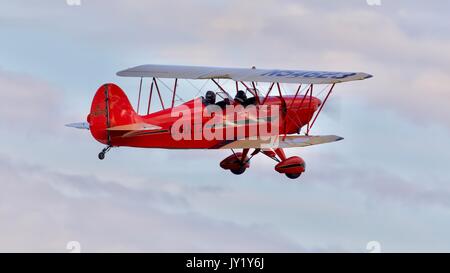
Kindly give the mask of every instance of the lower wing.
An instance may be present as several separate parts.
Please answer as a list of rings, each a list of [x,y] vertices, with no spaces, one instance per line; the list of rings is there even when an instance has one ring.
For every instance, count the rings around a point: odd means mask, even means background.
[[[253,148],[258,149],[281,148],[286,148],[303,147],[333,142],[339,141],[344,138],[338,136],[332,135],[328,135],[326,136],[276,136],[264,138],[255,138],[243,139],[230,142],[226,143],[222,146],[218,147],[218,149],[240,149],[238,148],[246,149]]]

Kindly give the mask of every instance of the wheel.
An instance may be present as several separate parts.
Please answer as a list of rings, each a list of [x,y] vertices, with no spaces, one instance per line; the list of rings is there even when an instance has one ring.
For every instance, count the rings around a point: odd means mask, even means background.
[[[102,160],[105,158],[105,153],[104,152],[100,152],[98,155],[98,157],[101,161]]]
[[[231,172],[236,175],[240,175],[244,173],[246,169],[245,166],[243,166],[238,169],[230,169]]]
[[[292,179],[296,179],[300,177],[301,175],[301,173],[295,173],[291,174],[287,173],[285,174],[288,178]]]

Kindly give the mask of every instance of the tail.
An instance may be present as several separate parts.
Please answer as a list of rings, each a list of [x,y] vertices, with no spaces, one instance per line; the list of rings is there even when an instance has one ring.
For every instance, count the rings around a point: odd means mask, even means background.
[[[111,146],[111,138],[110,133],[107,128],[135,123],[138,121],[139,117],[131,105],[126,95],[120,87],[112,83],[108,83],[101,86],[97,91],[93,99],[90,113],[87,118],[92,136],[100,142]]]

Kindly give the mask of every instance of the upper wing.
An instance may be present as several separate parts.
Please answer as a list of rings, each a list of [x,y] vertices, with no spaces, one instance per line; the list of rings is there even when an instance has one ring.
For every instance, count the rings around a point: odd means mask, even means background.
[[[190,79],[231,79],[235,81],[275,82],[284,83],[322,84],[329,84],[366,79],[372,77],[370,74],[358,72],[336,72],[316,71],[294,70],[267,69],[245,68],[232,68],[212,67],[190,66],[160,65],[142,65],[117,72],[117,75],[125,77],[146,77],[167,78]]]
[[[320,144],[333,142],[342,140],[344,138],[337,136],[333,135],[321,136],[300,136],[286,136],[284,139],[284,136],[277,136],[271,139],[247,139],[237,140],[219,147],[219,149],[238,149],[240,148],[245,149],[256,148],[254,149],[263,148],[284,148],[303,147],[307,146]]]

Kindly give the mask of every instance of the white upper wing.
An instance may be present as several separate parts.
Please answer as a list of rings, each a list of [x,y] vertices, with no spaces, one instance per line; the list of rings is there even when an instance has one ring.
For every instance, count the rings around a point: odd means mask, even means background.
[[[231,79],[235,81],[275,82],[286,83],[321,84],[328,84],[367,79],[373,76],[369,74],[358,72],[337,72],[315,71],[293,70],[269,69],[241,68],[204,67],[198,66],[153,65],[142,65],[117,72],[117,75],[125,77],[146,77],[167,78],[190,79]]]

